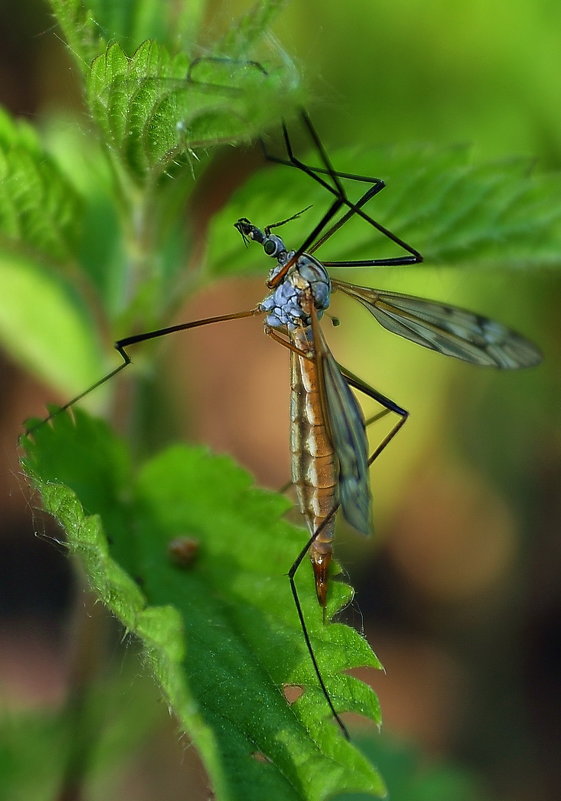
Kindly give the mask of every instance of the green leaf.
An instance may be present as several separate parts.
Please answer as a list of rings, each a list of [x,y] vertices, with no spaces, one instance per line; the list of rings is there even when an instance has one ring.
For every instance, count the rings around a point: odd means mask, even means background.
[[[266,74],[249,61],[228,59],[199,61],[188,80],[188,60],[183,54],[173,56],[161,45],[154,41],[145,41],[130,59],[118,44],[113,44],[93,62],[88,82],[88,99],[93,115],[105,134],[110,152],[137,181],[157,179],[178,163],[191,164],[194,151],[217,143],[247,141],[271,121],[278,118],[295,89],[294,78],[281,69]]]
[[[46,382],[60,390],[65,395],[73,395],[98,378],[103,360],[101,348],[87,310],[65,284],[42,266],[26,259],[0,254],[0,280],[4,295],[4,302],[0,304],[0,338],[7,351]]]
[[[91,62],[109,42],[117,42],[129,52],[134,51],[146,38],[175,42],[179,48],[186,49],[195,41],[205,9],[205,0],[191,0],[179,3],[163,3],[159,0],[136,0],[129,2],[118,2],[107,0],[51,0],[51,5],[71,50],[84,74]]]
[[[288,4],[287,0],[258,0],[253,7],[234,23],[218,45],[217,52],[225,54],[233,58],[244,58],[255,44],[263,35],[275,16]]]
[[[72,262],[77,250],[82,218],[82,200],[72,185],[53,160],[43,149],[33,128],[26,123],[13,121],[4,110],[0,109],[0,180],[2,187],[0,194],[0,248],[9,251],[17,250],[43,259],[50,264],[65,265]]]
[[[101,28],[91,10],[91,4],[86,3],[82,0],[49,0],[54,14],[63,32],[65,39],[78,67],[83,73],[87,72],[90,63],[104,45]]]
[[[161,172],[181,151],[181,131],[177,129],[182,115],[173,105],[173,86],[161,81],[162,77],[185,77],[188,62],[184,56],[171,57],[165,48],[153,41],[144,43],[130,59],[117,43],[111,44],[104,53],[94,60],[87,82],[88,101],[93,115],[106,137],[106,144],[112,156],[118,156],[135,176],[142,177],[159,166]]]
[[[370,148],[368,152],[341,150],[329,153],[335,168],[366,176],[376,176],[386,181],[386,188],[363,207],[366,213],[419,250],[428,263],[504,265],[511,267],[558,265],[561,248],[561,176],[532,171],[530,161],[521,159],[478,165],[472,163],[468,148],[456,148],[440,151],[425,149]],[[300,170],[275,165],[256,173],[235,195],[227,206],[213,219],[209,239],[208,268],[212,273],[265,272],[269,265],[256,248],[252,256],[239,243],[239,237],[231,226],[238,217],[246,217],[261,227],[286,218],[311,204],[312,208],[277,232],[283,236],[289,248],[297,248],[325,212],[333,196]],[[358,217],[341,228],[318,252],[319,257],[328,260],[385,257],[404,254],[402,250]],[[368,183],[344,180],[350,199],[356,201],[368,187]],[[308,163],[319,165],[317,155],[308,155]]]
[[[97,23],[103,31],[104,41],[116,41],[131,51],[135,49],[147,38],[154,38],[164,41],[168,38],[170,17],[177,15],[177,10],[172,7],[176,4],[163,3],[159,0],[134,0],[134,2],[114,2],[114,0],[88,0],[88,4],[92,10]]]
[[[199,749],[218,799],[323,799],[337,792],[355,790],[382,796],[384,787],[378,774],[329,720],[329,712],[307,653],[285,573],[308,535],[280,519],[289,506],[285,498],[254,488],[248,475],[224,457],[214,457],[204,450],[173,446],[133,471],[134,460],[103,424],[77,412],[75,424],[68,415],[60,415],[25,439],[25,467],[43,497],[44,505],[66,528],[70,549],[79,555],[99,597],[142,642],[151,667],[182,726]],[[305,564],[298,579],[303,608],[318,661],[336,709],[354,711],[379,721],[378,701],[369,687],[342,671],[361,665],[380,666],[364,639],[346,625],[322,622],[310,572]],[[170,559],[169,545],[179,537],[189,537],[199,543],[194,563],[180,567]],[[328,612],[329,619],[353,594],[346,584],[334,582]],[[292,706],[283,698],[282,687],[296,685],[305,690]]]

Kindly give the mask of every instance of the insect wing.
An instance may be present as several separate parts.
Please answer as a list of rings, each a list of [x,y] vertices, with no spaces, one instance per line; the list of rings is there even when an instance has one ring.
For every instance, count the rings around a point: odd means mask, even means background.
[[[496,321],[463,309],[409,295],[363,287],[332,279],[333,286],[362,303],[384,328],[422,346],[476,365],[497,367],[503,369],[514,369],[533,366],[541,362],[541,354],[534,344],[517,333]]]
[[[370,534],[372,529],[371,518],[371,499],[368,470],[368,447],[362,410],[341,372],[324,338],[315,313],[312,313],[312,330],[321,388],[322,404],[333,446],[339,460],[339,499],[344,518],[358,531],[365,534]]]

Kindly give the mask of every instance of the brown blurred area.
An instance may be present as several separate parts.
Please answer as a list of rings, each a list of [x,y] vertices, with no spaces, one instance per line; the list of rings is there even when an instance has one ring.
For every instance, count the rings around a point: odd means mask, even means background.
[[[64,610],[68,607],[70,592],[70,570],[63,551],[50,539],[59,535],[47,522],[36,520],[33,503],[18,463],[17,438],[22,431],[22,412],[39,415],[52,395],[12,362],[5,352],[0,353],[1,388],[0,403],[1,514],[0,519],[0,589],[2,645],[0,649],[1,682],[4,687],[2,702],[28,705],[60,702],[63,692],[60,651]],[[52,21],[41,4],[24,2],[19,4],[6,3],[0,4],[0,101],[14,114],[32,120],[43,102],[49,80],[45,63],[61,64],[66,55],[50,31]]]
[[[533,393],[533,383],[490,384],[504,380],[498,373],[480,379],[463,366],[453,367],[433,393],[390,370],[393,357],[388,356],[377,378],[365,377],[414,413],[386,460],[373,468],[376,538],[368,543],[342,529],[338,553],[357,588],[357,600],[345,613],[346,620],[364,629],[387,672],[367,675],[381,698],[385,731],[416,744],[421,753],[467,766],[499,797],[516,801],[556,801],[561,786],[560,731],[561,687],[561,441],[557,398],[545,397],[549,387],[560,389],[559,379],[538,381],[527,418],[516,404],[503,413],[501,393]],[[17,438],[26,417],[43,414],[44,404],[60,400],[2,354],[0,409],[1,508],[0,523],[0,699],[7,709],[56,708],[64,702],[68,665],[68,635],[75,591],[71,569],[55,526],[38,511],[18,466]],[[176,412],[187,409],[184,436],[233,455],[267,487],[278,488],[288,480],[288,356],[264,336],[259,324],[250,319],[231,323],[226,336],[220,326],[197,330],[165,347]],[[0,100],[12,113],[34,120],[51,106],[75,107],[79,102],[69,59],[44,6],[34,0],[0,4]],[[122,781],[120,798],[206,798],[205,782],[192,749],[179,742],[173,726],[165,721]],[[263,293],[262,282],[238,280],[202,293],[182,310],[181,319],[192,319],[250,307]],[[559,286],[541,277],[545,297],[542,342],[550,360],[559,365]],[[364,329],[350,325],[340,343],[352,353],[352,340],[363,341]],[[416,359],[412,344],[391,343],[390,347],[407,349],[405,358]],[[417,357],[430,371],[432,354]],[[390,343],[375,332],[377,345]],[[434,401],[440,415],[428,415]],[[539,369],[554,372],[551,363]]]

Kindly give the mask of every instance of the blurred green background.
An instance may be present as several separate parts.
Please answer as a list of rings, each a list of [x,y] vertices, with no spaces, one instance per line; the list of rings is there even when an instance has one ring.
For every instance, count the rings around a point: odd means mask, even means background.
[[[381,699],[387,736],[412,744],[420,758],[458,766],[470,788],[450,790],[450,797],[555,801],[561,785],[559,713],[561,701],[561,487],[559,274],[555,269],[522,271],[435,267],[427,265],[411,273],[403,270],[379,271],[381,285],[470,307],[521,330],[543,348],[544,365],[520,374],[502,374],[457,364],[391,336],[349,305],[341,306],[342,326],[330,335],[336,354],[348,367],[411,412],[410,422],[373,470],[376,535],[369,543],[341,530],[339,553],[359,594],[346,619],[364,629],[387,672],[369,677]],[[299,66],[313,98],[309,111],[329,150],[341,145],[447,146],[469,143],[478,162],[524,154],[535,159],[535,169],[558,171],[561,159],[559,77],[561,70],[561,6],[548,0],[488,0],[456,5],[439,0],[341,3],[337,0],[294,2],[279,14],[274,33]],[[54,398],[6,357],[2,359],[3,525],[1,534],[2,678],[10,706],[56,706],[65,691],[61,644],[71,591],[65,555],[35,536],[13,448],[22,420]],[[282,486],[288,474],[287,357],[247,324],[244,330],[196,332],[189,343],[173,341],[166,352],[179,407],[186,408],[185,435],[234,454],[268,486]],[[67,107],[81,114],[72,65],[45,6],[33,0],[0,4],[0,100],[15,114],[39,121]],[[184,319],[251,306],[264,293],[260,282],[215,287],[189,303]],[[135,798],[158,797],[150,782],[164,782],[156,769],[146,781],[135,784]],[[213,24],[250,4],[212,4]],[[378,755],[388,783],[404,769],[401,762]],[[394,799],[421,798],[420,792],[401,787]],[[167,798],[189,798],[171,782]],[[341,170],[353,171],[353,164],[335,164]]]

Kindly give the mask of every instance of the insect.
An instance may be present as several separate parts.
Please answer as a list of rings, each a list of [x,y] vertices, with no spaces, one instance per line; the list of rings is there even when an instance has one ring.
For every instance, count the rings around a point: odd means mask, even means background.
[[[130,364],[129,346],[165,335],[219,322],[256,316],[265,316],[265,333],[291,352],[291,432],[292,480],[296,488],[299,506],[308,526],[309,538],[289,570],[290,585],[308,651],[324,696],[344,736],[348,735],[325,685],[309,637],[294,578],[307,553],[311,557],[318,603],[325,610],[336,513],[339,508],[347,521],[359,532],[369,533],[371,525],[371,501],[368,470],[407,420],[408,412],[338,364],[328,346],[319,323],[329,306],[332,292],[337,290],[357,300],[388,330],[425,347],[476,365],[510,369],[534,366],[542,358],[537,348],[528,340],[501,324],[472,312],[409,295],[368,288],[330,277],[327,267],[415,265],[423,260],[419,252],[364,212],[364,206],[386,186],[381,179],[335,171],[307,114],[301,111],[301,121],[314,146],[322,166],[310,167],[295,156],[286,124],[282,128],[287,157],[281,158],[264,151],[267,159],[302,171],[334,197],[326,212],[297,250],[290,250],[274,231],[299,216],[302,212],[260,228],[244,217],[234,223],[245,242],[256,241],[274,262],[268,277],[266,298],[250,309],[180,324],[123,338],[114,345],[124,361],[120,365],[56,412],[68,408]],[[350,219],[357,216],[404,251],[403,255],[350,261],[319,261],[313,254]],[[374,452],[369,455],[363,415],[351,387],[368,395],[383,407],[377,418],[393,412],[398,419]],[[365,184],[365,191],[355,203],[350,200],[342,184],[342,178]]]

